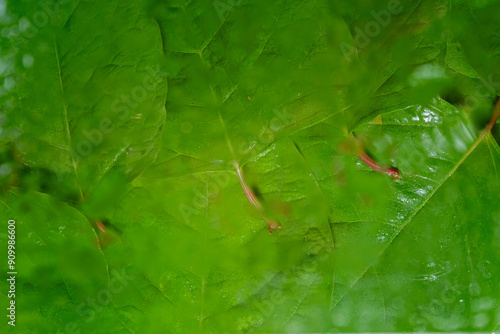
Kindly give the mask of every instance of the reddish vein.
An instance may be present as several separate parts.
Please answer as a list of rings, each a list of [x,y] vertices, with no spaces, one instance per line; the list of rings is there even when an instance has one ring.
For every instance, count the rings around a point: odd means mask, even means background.
[[[264,214],[262,205],[261,204],[252,189],[246,183],[244,179],[243,173],[241,168],[237,162],[235,161],[234,166],[237,172],[238,179],[245,194],[250,203],[257,209],[261,217],[265,220],[268,225],[269,231],[271,235],[274,229],[280,229],[281,225],[277,222],[269,218]]]

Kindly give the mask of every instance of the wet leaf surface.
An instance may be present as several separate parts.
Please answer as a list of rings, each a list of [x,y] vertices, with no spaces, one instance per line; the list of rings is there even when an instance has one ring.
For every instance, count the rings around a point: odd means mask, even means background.
[[[27,333],[155,333],[470,331],[493,331],[499,326],[499,240],[500,208],[498,204],[500,147],[486,126],[493,112],[498,88],[498,0],[464,3],[457,1],[362,1],[342,2],[316,1],[140,1],[98,2],[85,0],[44,3],[8,1],[1,18],[0,150],[1,218],[17,220],[17,330]],[[376,165],[397,167],[403,177],[397,181],[369,166],[357,155],[360,146]],[[265,220],[278,222],[282,227],[270,234]],[[8,304],[6,280],[0,283],[3,303]],[[238,179],[236,164],[245,178]],[[7,241],[7,227],[0,234]]]

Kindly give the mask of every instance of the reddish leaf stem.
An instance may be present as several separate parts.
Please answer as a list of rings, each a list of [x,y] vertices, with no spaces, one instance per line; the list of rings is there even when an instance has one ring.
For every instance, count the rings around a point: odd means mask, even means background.
[[[353,133],[352,137],[356,147],[356,152],[359,158],[367,165],[374,170],[388,175],[395,181],[397,181],[402,178],[402,174],[396,167],[392,166],[383,166],[378,163],[364,151],[363,144]],[[347,134],[347,128],[346,131]]]
[[[257,209],[261,217],[265,220],[268,225],[269,231],[271,235],[274,229],[280,229],[281,225],[277,222],[268,218],[269,217],[265,216],[263,208],[257,197],[253,191],[250,186],[248,186],[244,179],[243,172],[241,168],[237,162],[235,161],[234,166],[237,172],[238,179],[245,194],[250,203]]]
[[[99,220],[97,220],[96,223],[97,227],[101,232],[106,233],[107,231],[107,227]]]
[[[359,149],[357,153],[358,157],[367,165],[376,171],[389,175],[392,179],[396,181],[402,178],[401,172],[395,167],[391,166],[392,167],[381,166],[365,152],[361,149]]]
[[[252,189],[247,185],[244,179],[243,174],[243,173],[237,162],[235,162],[234,165],[236,169],[238,178],[244,192],[246,196],[250,203],[256,207],[259,211],[262,211],[263,209],[262,205],[261,205]]]
[[[489,122],[484,130],[486,132],[490,132],[496,123],[500,115],[500,99],[499,97],[496,104],[491,118]]]

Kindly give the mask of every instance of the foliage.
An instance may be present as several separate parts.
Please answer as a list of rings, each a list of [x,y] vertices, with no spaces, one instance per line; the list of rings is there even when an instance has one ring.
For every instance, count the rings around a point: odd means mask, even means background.
[[[424,331],[494,331],[500,322],[500,208],[498,204],[500,149],[493,133],[485,130],[497,95],[500,3],[496,0],[406,1],[269,1],[133,0],[110,2],[87,0],[41,1],[9,1],[2,16],[1,60],[0,179],[2,189],[0,211],[3,223],[12,218],[17,221],[17,329],[24,333],[172,333]],[[378,163],[396,166],[404,175],[398,182],[365,166],[352,147],[354,134]],[[263,208],[263,214],[283,226],[270,235],[264,219],[245,196],[232,163],[238,162]],[[4,304],[8,303],[6,280],[0,283]],[[6,241],[7,226],[0,233]]]

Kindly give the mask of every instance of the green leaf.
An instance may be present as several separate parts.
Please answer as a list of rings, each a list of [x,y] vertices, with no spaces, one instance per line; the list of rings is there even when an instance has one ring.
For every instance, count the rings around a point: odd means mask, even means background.
[[[16,220],[16,328],[23,333],[239,333],[495,331],[500,323],[499,244],[500,209],[498,205],[500,149],[489,126],[498,90],[498,1],[338,1],[122,1],[116,2],[72,1],[8,2],[1,18],[0,89],[0,216],[2,221]],[[395,166],[403,176],[398,182],[366,165],[360,158],[361,149],[382,167]],[[9,304],[7,280],[0,284],[4,306]],[[282,226],[270,235],[266,220],[278,221]],[[235,162],[253,194],[244,193]],[[7,224],[2,224],[1,239],[8,240]],[[7,248],[2,246],[2,257],[7,260]]]

